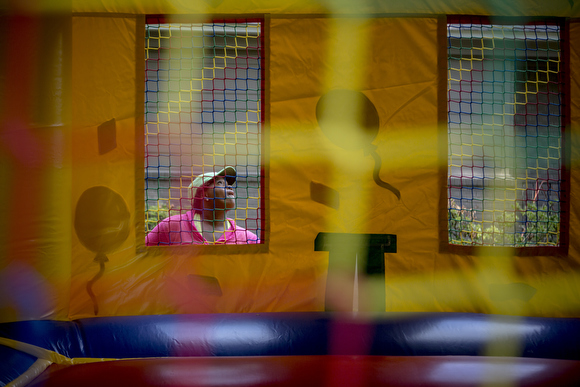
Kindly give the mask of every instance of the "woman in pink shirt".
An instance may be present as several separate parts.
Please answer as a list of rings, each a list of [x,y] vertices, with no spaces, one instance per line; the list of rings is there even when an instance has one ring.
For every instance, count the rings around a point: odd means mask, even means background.
[[[193,195],[193,209],[184,214],[170,216],[159,223],[146,237],[146,245],[199,244],[251,244],[260,243],[258,237],[253,233],[241,227],[237,226],[234,220],[226,216],[228,211],[235,208],[235,192],[232,186],[236,180],[236,169],[228,166],[216,173],[212,172],[205,173],[197,177],[190,185]]]

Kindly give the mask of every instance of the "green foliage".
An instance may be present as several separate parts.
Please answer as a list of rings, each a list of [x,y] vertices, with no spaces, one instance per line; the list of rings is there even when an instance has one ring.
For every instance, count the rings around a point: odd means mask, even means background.
[[[495,212],[492,220],[484,220],[480,211],[460,207],[454,200],[450,200],[448,212],[448,227],[449,243],[457,245],[502,246],[522,247],[539,246],[559,246],[560,212],[553,208],[555,203],[543,203],[538,207],[537,201],[516,202],[512,207],[512,211]]]
[[[156,205],[152,205],[148,204],[145,213],[145,232],[147,233],[151,231],[159,222],[169,216],[169,210],[172,208],[164,201],[158,201]]]

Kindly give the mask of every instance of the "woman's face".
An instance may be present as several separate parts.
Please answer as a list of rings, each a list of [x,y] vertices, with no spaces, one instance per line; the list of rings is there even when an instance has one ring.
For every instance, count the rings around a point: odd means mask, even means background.
[[[205,193],[205,197],[209,199],[209,207],[216,209],[233,209],[235,206],[235,192],[233,188],[227,181],[224,176],[217,176],[214,180],[206,185]]]

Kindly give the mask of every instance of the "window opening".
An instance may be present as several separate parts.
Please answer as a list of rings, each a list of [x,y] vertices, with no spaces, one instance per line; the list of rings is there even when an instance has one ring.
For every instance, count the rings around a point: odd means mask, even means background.
[[[218,172],[229,165],[236,170],[235,190],[235,208],[227,213],[237,224],[263,240],[262,145],[262,20],[236,20],[224,22],[194,23],[171,22],[162,17],[147,17],[145,39],[145,229],[147,234],[162,220],[170,216],[186,214],[192,210],[193,193],[190,184],[201,174]],[[183,227],[171,228],[171,232],[184,232]],[[183,240],[182,243],[202,243],[195,240]],[[217,241],[208,239],[208,244]]]
[[[561,36],[562,28],[558,23],[536,22],[529,24],[492,24],[482,19],[473,18],[454,21],[448,19],[447,30],[448,75],[447,80],[448,126],[448,240],[450,245],[527,247],[544,246],[560,247],[563,207],[563,118],[564,84]]]

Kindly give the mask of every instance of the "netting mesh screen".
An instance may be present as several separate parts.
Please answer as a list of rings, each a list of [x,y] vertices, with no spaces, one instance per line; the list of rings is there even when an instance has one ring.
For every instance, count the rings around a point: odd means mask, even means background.
[[[159,221],[168,216],[186,212],[192,209],[192,196],[188,187],[194,178],[203,173],[219,170],[226,166],[233,166],[237,170],[235,215],[235,223],[260,236],[262,225],[261,197],[262,145],[261,79],[262,61],[262,22],[252,20],[237,20],[229,22],[197,23],[172,23],[160,18],[148,17],[145,34],[145,195],[146,207],[145,216],[146,232],[150,231]]]
[[[449,20],[447,25],[448,57],[448,231],[449,243],[458,245],[524,246],[559,246],[560,240],[562,142],[563,80],[560,36],[561,28],[558,24],[538,23],[523,25],[491,24],[481,20],[471,19],[454,22]]]

